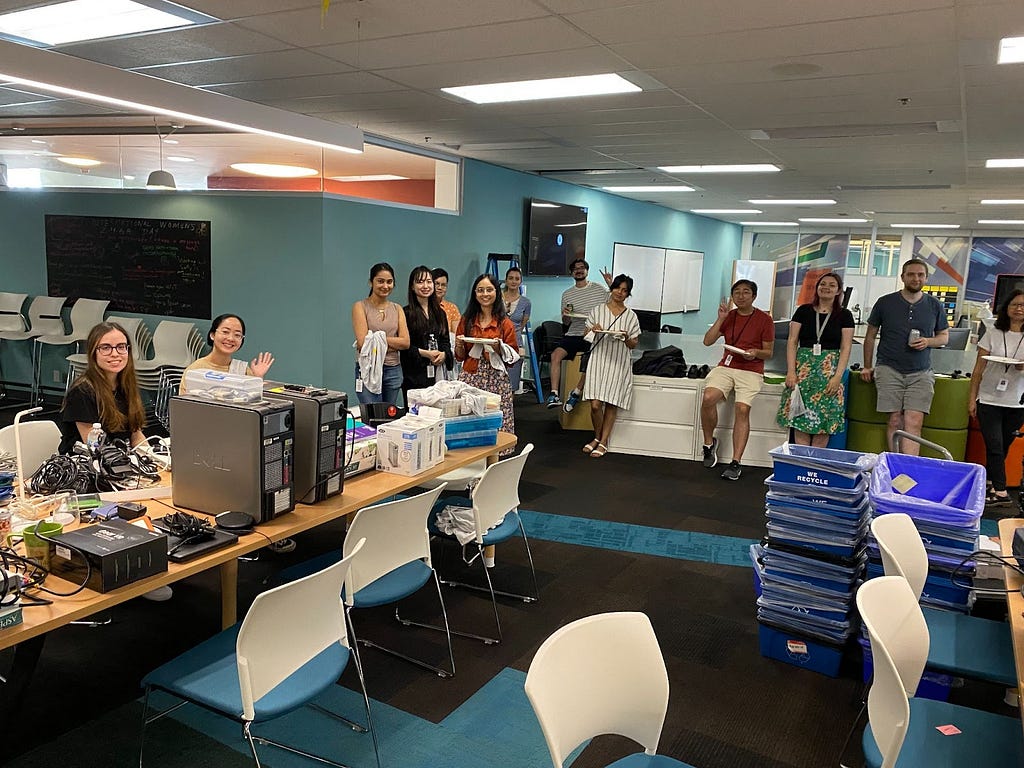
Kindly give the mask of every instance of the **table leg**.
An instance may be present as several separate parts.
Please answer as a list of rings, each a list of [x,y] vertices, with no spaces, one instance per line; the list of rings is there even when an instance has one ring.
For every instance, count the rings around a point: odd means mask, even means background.
[[[238,571],[238,560],[234,559],[224,562],[220,566],[222,616],[222,629],[226,629],[234,625],[237,620],[237,593]]]

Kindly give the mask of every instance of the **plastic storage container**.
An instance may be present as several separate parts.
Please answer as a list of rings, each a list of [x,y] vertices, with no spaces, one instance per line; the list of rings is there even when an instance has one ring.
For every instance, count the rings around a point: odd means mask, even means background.
[[[869,493],[877,514],[903,512],[917,520],[964,528],[975,528],[984,511],[986,475],[983,467],[973,464],[892,453],[882,453],[871,477]],[[901,493],[893,485],[893,480],[903,475],[914,482],[914,486]]]
[[[877,455],[857,452],[790,444],[784,444],[769,451],[774,463],[774,481],[795,484],[816,488],[855,489],[860,483],[864,472],[871,470],[877,460]]]
[[[249,404],[259,402],[263,399],[263,379],[259,377],[226,373],[208,369],[193,369],[185,373],[184,381],[187,394],[191,396],[234,404]]]
[[[761,623],[759,627],[759,643],[762,656],[814,671],[833,678],[838,676],[843,654],[842,647],[797,634],[783,631]]]
[[[451,450],[460,448],[495,445],[497,441],[497,433],[502,423],[503,416],[500,410],[480,416],[470,415],[445,419],[445,439],[446,447]]]

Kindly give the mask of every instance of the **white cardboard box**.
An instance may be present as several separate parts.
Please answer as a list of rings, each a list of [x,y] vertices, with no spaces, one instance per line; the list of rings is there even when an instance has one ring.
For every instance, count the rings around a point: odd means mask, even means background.
[[[430,462],[434,453],[431,449],[433,436],[430,422],[407,416],[400,419],[380,425],[377,430],[377,468],[383,471],[408,476],[420,474],[433,466]]]

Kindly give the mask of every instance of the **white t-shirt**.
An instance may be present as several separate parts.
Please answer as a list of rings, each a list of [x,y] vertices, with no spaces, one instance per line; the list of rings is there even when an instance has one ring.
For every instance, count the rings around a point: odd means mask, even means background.
[[[1002,407],[1015,408],[1022,408],[1020,401],[1024,393],[1024,371],[1017,370],[1014,366],[988,361],[981,378],[978,400],[983,404]],[[1017,359],[1024,359],[1024,333],[1009,331],[1005,332],[991,327],[979,343],[979,350],[986,350],[992,355]],[[1004,378],[1008,383],[1004,391],[999,391],[998,384]]]

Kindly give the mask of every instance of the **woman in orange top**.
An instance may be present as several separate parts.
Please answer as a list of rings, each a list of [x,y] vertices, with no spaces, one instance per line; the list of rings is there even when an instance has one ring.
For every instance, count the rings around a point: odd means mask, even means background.
[[[490,355],[498,355],[498,344],[500,340],[517,351],[518,345],[514,325],[506,315],[504,304],[499,298],[499,285],[491,275],[484,274],[475,279],[466,309],[457,328],[455,358],[464,363],[459,379],[477,388],[500,395],[503,417],[501,430],[514,434],[514,422],[513,399],[508,372],[496,370],[490,363]],[[469,353],[472,346],[464,341],[464,337],[495,340],[484,346],[481,358],[470,357]]]

